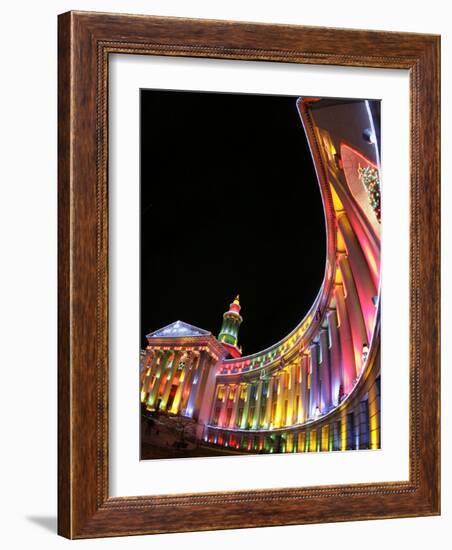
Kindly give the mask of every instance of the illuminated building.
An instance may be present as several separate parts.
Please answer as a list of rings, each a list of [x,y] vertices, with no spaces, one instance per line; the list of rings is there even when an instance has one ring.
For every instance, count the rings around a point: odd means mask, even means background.
[[[297,105],[310,147],[319,183],[325,215],[327,239],[327,257],[322,285],[309,311],[294,330],[279,342],[260,352],[242,357],[238,341],[238,331],[242,321],[238,296],[225,314],[218,339],[208,332],[179,321],[146,336],[148,344],[142,359],[142,383],[141,400],[147,410],[190,417],[197,421],[197,437],[203,445],[223,446],[242,452],[296,452],[380,448],[380,185],[379,124],[375,114],[375,103],[370,101],[299,98]]]

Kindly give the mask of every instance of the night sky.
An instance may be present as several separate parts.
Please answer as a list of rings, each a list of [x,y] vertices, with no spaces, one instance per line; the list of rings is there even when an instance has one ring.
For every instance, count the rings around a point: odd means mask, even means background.
[[[325,224],[320,194],[303,128],[296,107],[297,97],[141,90],[141,338],[145,346],[144,335],[179,319],[210,331],[217,337],[223,315],[236,294],[240,294],[243,322],[238,335],[244,354],[254,353],[280,340],[298,324],[312,304],[323,279],[326,250]]]

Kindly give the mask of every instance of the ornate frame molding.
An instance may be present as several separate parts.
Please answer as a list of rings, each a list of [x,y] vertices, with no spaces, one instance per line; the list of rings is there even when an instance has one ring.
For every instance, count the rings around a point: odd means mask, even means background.
[[[92,537],[400,517],[440,514],[440,429],[439,414],[440,375],[439,371],[440,331],[440,238],[439,89],[440,37],[431,35],[200,20],[83,12],[69,12],[59,16],[59,157],[58,166],[59,204],[59,256],[58,385],[59,413],[58,532],[69,538]],[[407,69],[410,73],[411,144],[410,299],[410,481],[387,483],[137,497],[108,497],[108,145],[108,58],[113,53],[199,57],[297,63]]]

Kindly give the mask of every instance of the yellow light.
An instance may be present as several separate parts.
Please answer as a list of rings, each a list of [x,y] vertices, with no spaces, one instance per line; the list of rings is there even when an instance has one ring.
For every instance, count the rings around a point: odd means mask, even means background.
[[[344,415],[341,420],[341,450],[346,450],[347,442],[347,433],[346,420],[346,416]]]
[[[344,207],[336,192],[334,187],[330,184],[331,193],[333,202],[333,206],[336,213],[343,211],[344,211]]]
[[[317,437],[316,439],[317,434],[316,430],[311,430],[310,435],[310,449],[308,449],[312,452],[316,452],[317,448],[316,441]]]
[[[292,452],[293,450],[293,434],[289,434],[287,435],[286,452]]]

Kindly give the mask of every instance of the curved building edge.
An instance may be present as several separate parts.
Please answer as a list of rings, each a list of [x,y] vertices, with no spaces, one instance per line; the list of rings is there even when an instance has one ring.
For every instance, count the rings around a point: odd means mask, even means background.
[[[327,251],[323,283],[311,308],[296,328],[279,342],[267,349],[249,356],[233,355],[210,333],[179,321],[148,336],[148,346],[143,353],[141,375],[141,401],[147,410],[188,417],[197,421],[196,436],[205,446],[226,447],[241,452],[289,452],[380,448],[380,188],[379,129],[375,111],[378,106],[366,100],[335,100],[302,97],[297,105],[310,148],[318,180],[325,216]]]

